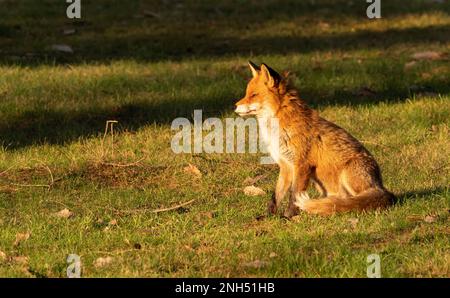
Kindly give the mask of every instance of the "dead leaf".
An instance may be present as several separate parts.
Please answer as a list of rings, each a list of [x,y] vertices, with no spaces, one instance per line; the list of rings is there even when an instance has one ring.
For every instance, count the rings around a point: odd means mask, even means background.
[[[0,250],[0,261],[4,261],[5,260],[7,256],[5,252],[4,254],[4,252]]]
[[[161,19],[161,15],[159,15],[159,14],[149,10],[145,10],[144,9],[143,14],[145,17],[149,17],[154,18]]]
[[[27,233],[18,233],[16,234],[16,238],[14,244],[14,246],[18,246],[20,243],[25,241],[29,239],[30,235],[31,235],[30,232],[25,232]]]
[[[99,268],[104,267],[112,263],[113,259],[113,258],[109,256],[107,257],[101,257],[96,259],[93,265],[95,266],[93,267]]]
[[[425,51],[423,52],[419,52],[415,53],[411,56],[413,59],[420,60],[437,60],[443,58],[444,54],[439,52],[433,51]]]
[[[404,68],[406,70],[408,70],[414,67],[417,63],[416,61],[412,61],[405,63]]]
[[[15,263],[22,265],[24,265],[28,264],[29,260],[30,259],[26,256],[15,256],[10,259]]]
[[[63,32],[64,35],[72,35],[76,33],[76,29],[64,29]]]
[[[65,208],[61,210],[60,211],[55,213],[54,215],[60,218],[64,218],[66,219],[71,217],[72,215],[73,217],[73,211],[72,213],[69,209]]]
[[[254,268],[258,269],[267,266],[269,264],[268,262],[259,260],[255,260],[255,261],[243,263],[244,268],[245,267]]]
[[[51,48],[52,50],[60,52],[72,54],[74,52],[72,48],[68,45],[64,44],[54,44],[56,45],[52,45]]]
[[[195,165],[191,164],[187,165],[189,166],[184,167],[184,171],[193,175],[198,178],[200,178],[202,177],[202,173],[200,171]]]
[[[427,215],[426,217],[425,215],[424,221],[428,223],[434,223],[436,220],[437,219],[436,216]]]
[[[189,245],[184,245],[184,248],[189,251],[194,251],[194,249]]]
[[[319,22],[319,24],[318,24],[321,29],[326,29],[330,28],[330,24],[326,22],[321,22],[323,21]]]
[[[261,174],[263,175],[258,175],[254,177],[248,177],[243,181],[243,185],[252,185],[259,181],[260,180],[268,176],[266,175],[268,174]]]
[[[324,69],[324,68],[323,64],[319,61],[315,61],[317,62],[313,62],[315,63],[313,64],[312,69],[316,71],[320,71]]]
[[[180,10],[184,8],[184,4],[182,3],[178,3],[175,5],[175,9],[178,10]]]
[[[411,222],[415,222],[420,221],[422,220],[422,216],[421,215],[413,214],[414,215],[410,215],[406,217],[406,220]]]
[[[348,221],[354,230],[356,228],[359,221],[359,219],[357,218],[351,218],[349,219],[348,220]]]
[[[270,258],[274,258],[278,256],[275,252],[271,252],[269,256]]]
[[[108,231],[112,228],[117,225],[117,220],[114,219],[110,221],[106,227],[104,227],[103,232],[107,232]],[[102,222],[103,224],[103,221]]]
[[[266,193],[265,191],[258,187],[256,187],[252,185],[253,186],[248,186],[244,188],[244,194],[248,196],[254,196],[265,195]]]

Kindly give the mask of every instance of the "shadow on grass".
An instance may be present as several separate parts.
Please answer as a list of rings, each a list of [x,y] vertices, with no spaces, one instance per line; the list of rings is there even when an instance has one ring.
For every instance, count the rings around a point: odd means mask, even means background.
[[[396,204],[402,205],[408,201],[413,200],[421,200],[427,197],[434,195],[441,195],[449,191],[449,189],[444,187],[436,187],[436,188],[417,190],[418,191],[413,191],[407,192],[397,195],[397,200]]]
[[[0,119],[0,144],[8,150],[46,143],[62,145],[82,137],[97,136],[103,134],[106,120],[119,120],[118,128],[122,130],[135,131],[144,125],[155,124],[170,125],[175,118],[180,117],[188,118],[193,123],[192,117],[195,109],[201,109],[203,113],[203,120],[209,117],[215,117],[228,113],[232,113],[236,99],[235,93],[225,90],[219,97],[199,97],[194,100],[190,98],[180,98],[175,101],[149,102],[142,100],[116,106],[102,107],[94,106],[90,108],[72,110],[68,108],[64,110],[41,109],[25,111],[19,114]],[[354,91],[344,90],[334,90],[334,95],[328,95],[314,89],[304,89],[300,87],[302,99],[306,100],[313,108],[322,107],[330,105],[347,105],[352,106],[376,104],[381,101],[386,102],[401,102],[415,95],[408,90],[401,90],[397,86],[393,86],[369,96],[365,95],[357,95]],[[443,94],[450,94],[450,86],[447,81],[433,81],[430,85],[422,87],[422,92],[430,91]]]
[[[365,15],[367,3],[351,3],[347,1],[266,1],[250,1],[244,5],[219,1],[213,5],[187,1],[178,15],[174,11],[174,3],[170,4],[159,3],[156,10],[154,1],[131,1],[126,4],[116,1],[100,1],[83,3],[83,20],[68,20],[64,15],[66,4],[55,1],[42,5],[19,6],[18,11],[13,15],[6,10],[0,14],[0,40],[0,64],[29,66],[43,64],[107,63],[116,60],[130,59],[142,62],[199,58],[209,58],[240,55],[247,56],[361,49],[381,49],[400,44],[407,46],[412,43],[448,43],[450,39],[449,27],[441,25],[380,31],[363,30],[338,34],[334,33],[327,33],[311,36],[304,36],[301,27],[317,27],[322,22],[343,23],[350,18],[367,22]],[[439,4],[432,5],[419,1],[404,5],[403,1],[390,1],[382,7],[387,17],[396,17],[410,13],[447,12],[449,7]],[[300,17],[307,17],[304,21],[296,21],[299,30],[288,29],[285,33],[278,32],[253,37],[250,33],[257,28],[289,22]],[[69,43],[74,50],[74,54],[58,54],[48,49],[50,44]],[[65,36],[60,32],[67,26],[76,27],[77,33],[73,36]],[[136,18],[136,15],[148,11],[147,7],[152,7],[157,16]],[[6,1],[5,5],[14,11],[16,2]],[[30,7],[34,7],[36,11],[31,17]],[[24,17],[20,19],[15,18],[22,13]],[[35,26],[33,20],[41,25]]]
[[[115,60],[131,60],[141,62],[152,62],[168,60],[177,61],[188,59],[207,59],[238,56],[273,55],[284,55],[294,53],[301,53],[371,49],[384,49],[396,45],[402,45],[406,47],[413,44],[446,43],[450,42],[450,31],[448,26],[432,26],[421,28],[394,29],[377,32],[364,30],[354,33],[320,35],[321,36],[284,36],[245,38],[231,36],[222,38],[220,33],[209,33],[175,32],[148,34],[143,33],[122,35],[92,36],[81,38],[72,44],[74,54],[58,53],[47,51],[37,51],[31,54],[10,52],[0,56],[0,64],[30,66],[46,64],[50,65],[88,63],[109,63]]]
[[[8,149],[16,149],[32,145],[45,143],[50,144],[63,144],[79,138],[103,134],[106,120],[119,120],[117,128],[122,130],[135,131],[146,124],[159,123],[170,124],[175,118],[180,117],[192,118],[194,109],[203,109],[203,117],[217,116],[220,112],[232,106],[232,101],[222,101],[222,105],[218,105],[218,101],[204,98],[197,103],[188,102],[166,103],[158,105],[143,102],[126,104],[117,107],[97,108],[73,111],[68,110],[62,111],[54,111],[50,110],[25,112],[13,118],[0,120],[0,132],[2,145]]]
[[[44,6],[35,1],[20,2],[6,0],[1,3],[5,9],[0,12],[0,64],[30,66],[44,64],[106,63],[114,60],[129,59],[141,62],[198,58],[204,59],[238,55],[247,56],[270,54],[305,53],[317,51],[345,51],[355,49],[381,49],[400,44],[408,46],[417,43],[448,43],[450,39],[449,26],[433,26],[416,28],[392,29],[385,31],[359,31],[332,35],[328,33],[311,36],[302,36],[300,27],[297,35],[272,34],[256,36],[241,34],[270,23],[283,24],[299,17],[305,17],[305,26],[318,26],[319,22],[345,23],[349,18],[367,21],[365,14],[367,2],[355,3],[342,0],[294,1],[290,0],[280,1],[264,0],[247,2],[245,6],[235,2],[218,1],[213,5],[192,1],[175,3],[152,1],[109,1],[103,0],[83,2],[83,17],[81,21],[70,21],[65,16],[66,2],[48,0]],[[174,102],[150,103],[143,101],[111,107],[57,110],[50,108],[27,111],[0,119],[0,141],[7,149],[15,149],[42,143],[63,144],[81,137],[102,134],[106,120],[118,120],[122,128],[133,131],[144,125],[152,123],[169,124],[176,117],[190,117],[195,108],[204,109],[205,117],[231,111],[235,98],[232,92],[225,89],[218,100],[199,95],[195,102],[182,98]],[[356,96],[354,90],[334,89],[331,95],[322,90],[298,86],[302,97],[314,107],[335,104],[363,105],[376,103],[381,100],[400,101],[413,96],[409,88],[398,83],[403,74],[401,70],[397,69],[383,75],[397,79],[369,96]],[[443,4],[426,4],[421,1],[413,1],[406,5],[401,1],[391,1],[382,5],[386,14],[393,17],[414,13],[422,13],[449,10]],[[449,80],[435,80],[419,87],[424,91],[445,94],[450,92]],[[45,48],[54,43],[68,43],[74,48],[74,54],[56,54]],[[156,10],[158,17],[133,16],[146,10]],[[67,26],[76,28],[76,35],[65,36],[60,32]],[[174,13],[180,6],[179,14]]]

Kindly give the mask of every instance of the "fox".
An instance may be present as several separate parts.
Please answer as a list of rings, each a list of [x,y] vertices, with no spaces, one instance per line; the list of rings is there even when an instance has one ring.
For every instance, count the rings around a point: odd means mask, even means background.
[[[268,214],[276,215],[284,197],[290,191],[290,199],[283,215],[290,218],[303,212],[326,216],[341,212],[374,210],[387,208],[396,202],[396,196],[383,186],[380,167],[371,153],[354,137],[341,127],[319,116],[319,113],[311,108],[301,99],[297,90],[291,83],[288,75],[281,75],[263,62],[260,66],[248,61],[252,76],[248,83],[244,97],[235,103],[235,113],[242,117],[256,116],[260,132],[271,156],[278,165],[279,173],[274,193],[268,204]],[[310,198],[307,191],[311,182],[317,190],[320,198]],[[276,135],[267,125],[270,119],[278,119],[278,129]]]

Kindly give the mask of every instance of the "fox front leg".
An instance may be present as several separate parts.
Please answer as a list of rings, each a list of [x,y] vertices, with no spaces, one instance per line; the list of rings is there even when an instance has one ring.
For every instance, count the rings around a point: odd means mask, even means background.
[[[284,198],[292,183],[292,174],[291,167],[283,162],[279,163],[280,171],[276,187],[275,192],[272,197],[268,204],[268,210],[269,214],[276,214],[281,201]]]
[[[294,193],[291,193],[288,206],[283,215],[283,216],[287,218],[291,218],[294,216],[298,215],[300,210],[299,209],[295,204],[296,199],[294,195]]]
[[[273,193],[272,196],[271,200],[269,200],[268,205],[268,211],[269,215],[273,215],[277,213],[277,209],[278,209],[276,201],[276,193]]]
[[[294,173],[292,185],[292,192],[289,203],[288,207],[284,214],[285,217],[290,218],[294,216],[299,214],[299,208],[296,204],[297,200],[302,200],[309,197],[306,191],[308,186],[311,175],[311,169],[306,166],[299,166],[294,169]]]

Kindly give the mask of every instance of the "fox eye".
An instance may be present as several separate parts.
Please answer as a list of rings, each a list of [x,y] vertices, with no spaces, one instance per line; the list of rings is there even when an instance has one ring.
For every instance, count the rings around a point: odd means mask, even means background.
[[[253,93],[250,97],[251,98],[253,98],[257,96],[258,94],[257,93]]]

